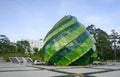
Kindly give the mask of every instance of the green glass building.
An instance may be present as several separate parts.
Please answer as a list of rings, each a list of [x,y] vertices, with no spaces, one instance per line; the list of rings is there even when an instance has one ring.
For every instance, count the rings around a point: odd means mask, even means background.
[[[47,65],[55,65],[60,66],[77,65],[85,65],[89,64],[91,60],[91,56],[92,56],[96,48],[95,47],[95,43],[94,39],[89,33],[86,29],[83,24],[79,23],[76,18],[76,17],[70,15],[68,16],[64,16],[61,20],[57,22],[53,28],[49,31],[44,40],[45,43],[43,47],[44,55],[44,61],[45,61]]]

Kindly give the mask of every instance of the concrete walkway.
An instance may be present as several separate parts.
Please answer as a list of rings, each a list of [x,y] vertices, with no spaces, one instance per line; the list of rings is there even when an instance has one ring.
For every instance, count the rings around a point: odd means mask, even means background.
[[[67,66],[63,67],[53,66],[35,65],[27,64],[28,65],[21,64],[5,63],[0,63],[0,77],[82,77],[80,76],[85,77],[120,77],[120,66],[119,64],[115,65],[110,65],[94,66]]]

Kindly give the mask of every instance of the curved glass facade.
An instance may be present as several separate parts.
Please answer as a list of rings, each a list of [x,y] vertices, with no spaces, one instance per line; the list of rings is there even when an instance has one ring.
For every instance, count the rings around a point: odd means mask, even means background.
[[[89,63],[90,61],[91,55],[94,53],[95,49],[94,40],[93,38],[85,28],[82,24],[77,21],[76,17],[72,16],[66,16],[64,17],[60,20],[60,21],[56,23],[54,27],[49,31],[44,40],[45,41],[45,45],[43,46],[44,54],[44,59],[48,66],[49,65],[53,65],[55,64],[60,66],[75,65],[85,65]]]

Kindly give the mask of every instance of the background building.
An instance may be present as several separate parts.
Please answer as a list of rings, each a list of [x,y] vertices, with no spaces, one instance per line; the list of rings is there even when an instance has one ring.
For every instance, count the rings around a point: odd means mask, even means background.
[[[29,43],[31,48],[33,48],[31,49],[35,48],[41,49],[42,48],[44,43],[43,44],[43,39],[39,39],[41,40],[28,40]]]
[[[39,51],[43,46],[44,44],[43,39],[39,39],[41,40],[26,40],[29,42],[31,50],[30,53],[33,54],[34,52],[33,48],[38,48]]]
[[[43,44],[43,39],[39,39],[41,40],[28,40],[28,41],[30,44],[31,49],[36,48],[41,49],[42,48],[44,43]]]

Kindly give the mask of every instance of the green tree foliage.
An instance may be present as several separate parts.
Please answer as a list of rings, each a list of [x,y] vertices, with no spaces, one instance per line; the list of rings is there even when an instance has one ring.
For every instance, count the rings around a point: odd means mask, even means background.
[[[39,49],[34,47],[33,50],[34,50],[34,54],[37,55],[39,51]]]
[[[9,52],[10,45],[10,41],[7,36],[3,35],[0,35],[0,53],[4,53]]]
[[[101,59],[106,60],[112,58],[112,52],[111,49],[112,51],[111,44],[108,38],[109,38],[108,34],[102,30],[100,29],[96,29],[96,34],[97,32],[96,37],[96,43],[98,54],[98,55]],[[110,57],[110,55],[111,55],[111,56]]]
[[[120,60],[119,54],[120,56],[120,47],[116,44],[120,44],[120,35],[118,34],[119,33],[114,30],[110,31],[112,32],[109,36],[110,42],[111,40],[112,47],[114,54],[114,58],[117,59],[119,58]]]
[[[43,54],[44,51],[42,47],[38,53],[42,61],[44,61],[44,52]]]
[[[17,51],[21,53],[29,52],[30,48],[30,45],[28,41],[26,40],[22,40],[24,41],[17,41],[17,45],[16,43],[17,47]]]
[[[98,57],[100,57],[101,60],[105,60],[113,58],[112,57],[111,47],[111,43],[110,43],[108,34],[104,31],[98,28],[94,28],[96,27],[93,25],[91,25],[86,28],[91,34],[91,36],[92,34],[96,41],[96,46],[97,50],[96,48]]]
[[[9,38],[5,35],[0,35],[0,56],[2,57],[7,61],[9,61],[9,57],[19,56],[22,57],[31,57],[33,59],[40,59],[40,56],[39,55],[35,55],[35,56],[31,54],[25,54],[25,52],[30,52],[30,46],[29,42],[25,40],[19,41],[16,42],[18,43],[10,42]]]
[[[96,30],[94,25],[92,24],[86,28],[89,32],[91,34],[95,35],[95,30]]]

